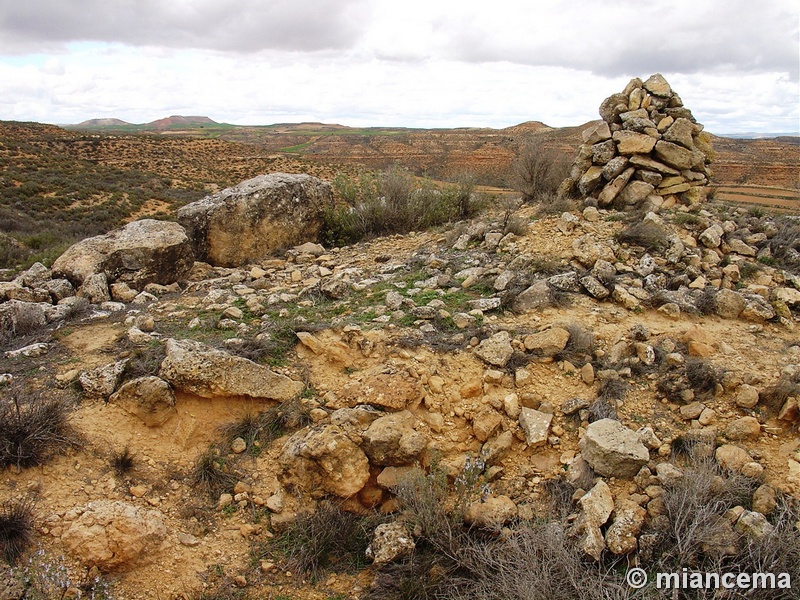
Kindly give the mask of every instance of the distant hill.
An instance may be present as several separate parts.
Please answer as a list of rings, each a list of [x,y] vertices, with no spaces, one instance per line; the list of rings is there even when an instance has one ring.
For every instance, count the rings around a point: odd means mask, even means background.
[[[123,120],[112,118],[96,118],[87,120],[75,125],[75,127],[94,128],[116,127],[131,126],[132,124]]]
[[[228,127],[213,120],[206,116],[191,116],[174,115],[143,124],[135,124],[114,118],[100,118],[90,119],[74,125],[67,125],[63,128],[70,130],[103,130],[115,133],[126,132],[130,133],[141,132],[166,132],[183,129],[194,130],[201,130],[207,127]]]
[[[218,123],[205,116],[188,116],[174,115],[168,117],[153,121],[144,125],[144,128],[153,129],[168,129],[178,127],[194,127],[208,125],[218,125]]]

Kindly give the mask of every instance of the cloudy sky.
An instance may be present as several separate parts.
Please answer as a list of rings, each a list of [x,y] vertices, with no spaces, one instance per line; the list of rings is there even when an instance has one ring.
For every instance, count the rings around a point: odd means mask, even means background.
[[[800,5],[796,0],[672,0],[665,2],[629,0],[0,0],[0,119],[70,124],[94,117],[115,117],[140,124],[172,114],[206,115],[218,121],[242,124],[313,121],[359,126],[455,127],[459,126],[505,127],[533,119],[555,126],[578,125],[597,117],[597,107],[605,97],[622,89],[630,78],[661,72],[710,132],[796,132],[800,127],[799,39]]]

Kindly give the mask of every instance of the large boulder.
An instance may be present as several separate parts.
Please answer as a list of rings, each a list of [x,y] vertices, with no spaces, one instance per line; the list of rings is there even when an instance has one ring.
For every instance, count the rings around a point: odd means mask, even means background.
[[[367,456],[345,433],[339,426],[331,423],[325,423],[308,429],[302,429],[291,436],[284,446],[280,461],[283,466],[281,477],[282,483],[289,488],[307,493],[316,498],[331,494],[344,498],[352,497],[365,486],[370,476],[369,462]]]
[[[196,258],[216,266],[236,267],[261,258],[275,249],[291,247],[301,243],[317,239],[322,226],[324,209],[333,203],[330,185],[310,175],[293,175],[282,173],[272,173],[253,178],[185,206],[178,211],[177,217],[191,238]]]
[[[222,396],[245,396],[258,399],[288,400],[298,395],[304,388],[303,382],[295,381],[251,361],[191,340],[181,340],[169,339],[166,343],[166,356],[160,367],[159,377],[169,383],[176,389],[207,398]]]
[[[178,223],[149,219],[132,222],[121,228],[102,235],[85,239],[73,245],[53,263],[52,272],[55,277],[64,277],[77,287],[93,275],[103,273],[109,283],[117,281],[124,282],[139,289],[150,283],[166,285],[180,280],[188,274],[194,262],[191,245],[184,229]]]
[[[581,452],[584,459],[598,474],[608,477],[632,478],[649,459],[649,451],[642,443],[638,434],[614,419],[601,419],[590,424],[580,442]]]
[[[156,510],[146,510],[124,502],[104,500],[91,502],[84,508],[82,513],[61,536],[61,540],[70,553],[78,558],[88,567],[96,567],[102,571],[125,570],[144,558],[153,556],[167,536],[167,532],[162,513]]]

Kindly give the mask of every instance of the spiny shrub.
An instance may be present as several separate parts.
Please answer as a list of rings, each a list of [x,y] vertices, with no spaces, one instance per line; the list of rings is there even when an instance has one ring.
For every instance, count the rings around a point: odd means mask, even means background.
[[[0,554],[9,564],[13,564],[31,543],[33,538],[34,525],[33,506],[30,501],[7,501],[0,506]]]
[[[14,466],[24,468],[40,464],[53,454],[58,454],[78,444],[77,435],[69,424],[71,404],[60,397],[45,398],[41,393],[19,389],[12,390],[8,397],[0,399],[0,421],[3,425],[0,429],[0,467]]]
[[[121,477],[130,473],[134,468],[136,464],[136,454],[132,452],[127,444],[123,449],[112,451],[110,459],[110,466],[117,475]]]
[[[241,419],[223,427],[222,432],[225,438],[230,441],[236,438],[243,438],[250,449],[257,443],[263,446],[268,444],[290,430],[301,428],[311,422],[308,412],[299,399],[291,399],[256,414],[247,414]]]
[[[261,556],[269,555],[282,558],[287,568],[301,572],[316,580],[329,569],[334,568],[347,570],[360,568],[366,565],[365,552],[376,526],[383,520],[376,515],[360,516],[343,510],[331,502],[321,502],[314,512],[301,513],[288,529],[269,542],[260,552]]]
[[[221,453],[218,448],[212,446],[197,458],[191,476],[192,483],[206,492],[210,498],[215,499],[223,492],[232,488],[238,479],[229,461]]]

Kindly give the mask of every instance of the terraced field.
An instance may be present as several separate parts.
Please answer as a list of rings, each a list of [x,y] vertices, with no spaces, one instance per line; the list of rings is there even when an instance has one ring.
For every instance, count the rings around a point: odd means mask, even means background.
[[[793,213],[800,213],[800,191],[785,188],[762,186],[740,185],[724,185],[717,188],[716,199],[718,200],[768,208]]]

